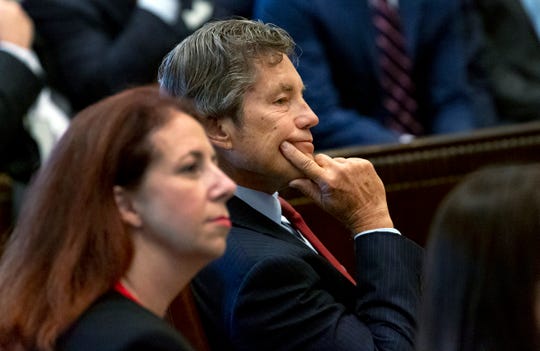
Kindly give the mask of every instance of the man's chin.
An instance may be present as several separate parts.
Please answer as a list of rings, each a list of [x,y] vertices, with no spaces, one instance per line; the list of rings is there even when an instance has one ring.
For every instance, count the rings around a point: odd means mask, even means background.
[[[286,181],[285,186],[288,186],[288,183],[293,180],[296,179],[302,178],[306,178],[306,176],[297,169],[295,168],[291,168],[287,173]]]
[[[305,155],[310,158],[313,159],[314,159],[314,147],[312,143],[310,142],[298,142],[300,143],[295,143],[294,146]]]

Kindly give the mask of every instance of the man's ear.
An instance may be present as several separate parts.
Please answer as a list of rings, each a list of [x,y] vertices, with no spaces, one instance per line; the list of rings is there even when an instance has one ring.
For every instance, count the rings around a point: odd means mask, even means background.
[[[234,126],[230,118],[226,118],[208,117],[204,122],[204,126],[208,137],[211,142],[215,147],[227,150],[232,148],[232,142],[231,133]]]
[[[114,197],[116,205],[120,214],[121,219],[127,224],[135,228],[140,228],[142,225],[142,221],[134,205],[132,196],[127,190],[120,186],[114,186],[113,189]]]

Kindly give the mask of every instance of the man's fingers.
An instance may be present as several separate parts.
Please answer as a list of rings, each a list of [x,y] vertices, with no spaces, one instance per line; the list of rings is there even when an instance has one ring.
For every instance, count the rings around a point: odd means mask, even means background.
[[[301,179],[296,179],[291,181],[289,184],[290,187],[298,190],[308,197],[315,200],[319,198],[320,196],[320,192],[319,188],[315,183],[308,179],[304,178],[299,178]]]
[[[333,158],[325,154],[321,153],[317,154],[314,157],[315,162],[322,168],[326,168],[325,167],[330,165],[333,161]]]
[[[281,151],[285,158],[290,161],[293,165],[304,173],[308,177],[313,180],[317,180],[323,172],[323,170],[314,160],[307,156],[287,141],[284,141],[280,146]]]

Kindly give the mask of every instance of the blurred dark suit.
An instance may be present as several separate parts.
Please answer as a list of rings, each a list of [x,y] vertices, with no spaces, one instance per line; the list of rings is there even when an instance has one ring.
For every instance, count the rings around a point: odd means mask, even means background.
[[[164,56],[187,35],[191,33],[181,18],[173,25],[169,25],[152,13],[136,6],[136,0],[25,0],[23,5],[35,23],[38,43],[36,49],[47,72],[52,86],[56,88],[69,99],[73,108],[78,110],[106,96],[130,86],[155,82],[159,65]]]
[[[487,71],[490,85],[494,96],[497,109],[503,123],[523,122],[540,119],[540,39],[535,31],[530,18],[524,9],[520,0],[474,0],[477,6],[475,15],[479,17],[484,26],[486,44],[481,61]]]
[[[31,176],[40,164],[40,157],[38,147],[34,140],[23,126],[23,119],[29,109],[34,103],[44,85],[43,81],[33,73],[27,65],[11,54],[0,50],[0,70],[2,77],[0,82],[0,171],[21,182],[27,182]]]

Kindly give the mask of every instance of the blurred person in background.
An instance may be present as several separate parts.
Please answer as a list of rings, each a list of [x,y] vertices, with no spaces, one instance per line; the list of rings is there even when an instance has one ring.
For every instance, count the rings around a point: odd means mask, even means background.
[[[36,54],[31,50],[34,42],[34,26],[32,21],[18,2],[7,0],[0,0],[0,159],[0,173],[6,174],[13,182],[13,210],[15,215],[19,207],[24,188],[42,162],[46,159],[52,148],[67,127],[69,120],[70,107],[63,98],[47,86],[47,77]]]
[[[510,350],[537,351],[540,347],[540,163],[524,165],[511,165],[486,168],[471,174],[446,196],[435,216],[426,248],[427,254],[425,265],[423,299],[419,321],[418,351],[506,351]]]
[[[464,17],[480,23],[483,33],[485,44],[476,59],[487,73],[488,85],[493,95],[499,118],[499,123],[508,124],[540,120],[540,1],[536,0],[464,0],[471,3],[470,10],[464,13]]]
[[[36,49],[49,75],[51,83],[66,96],[76,111],[106,96],[135,85],[152,83],[156,81],[157,70],[163,56],[184,38],[213,16],[214,6],[211,0],[122,0],[118,1],[102,0],[24,0],[22,3],[35,23],[38,41],[36,45]]]

